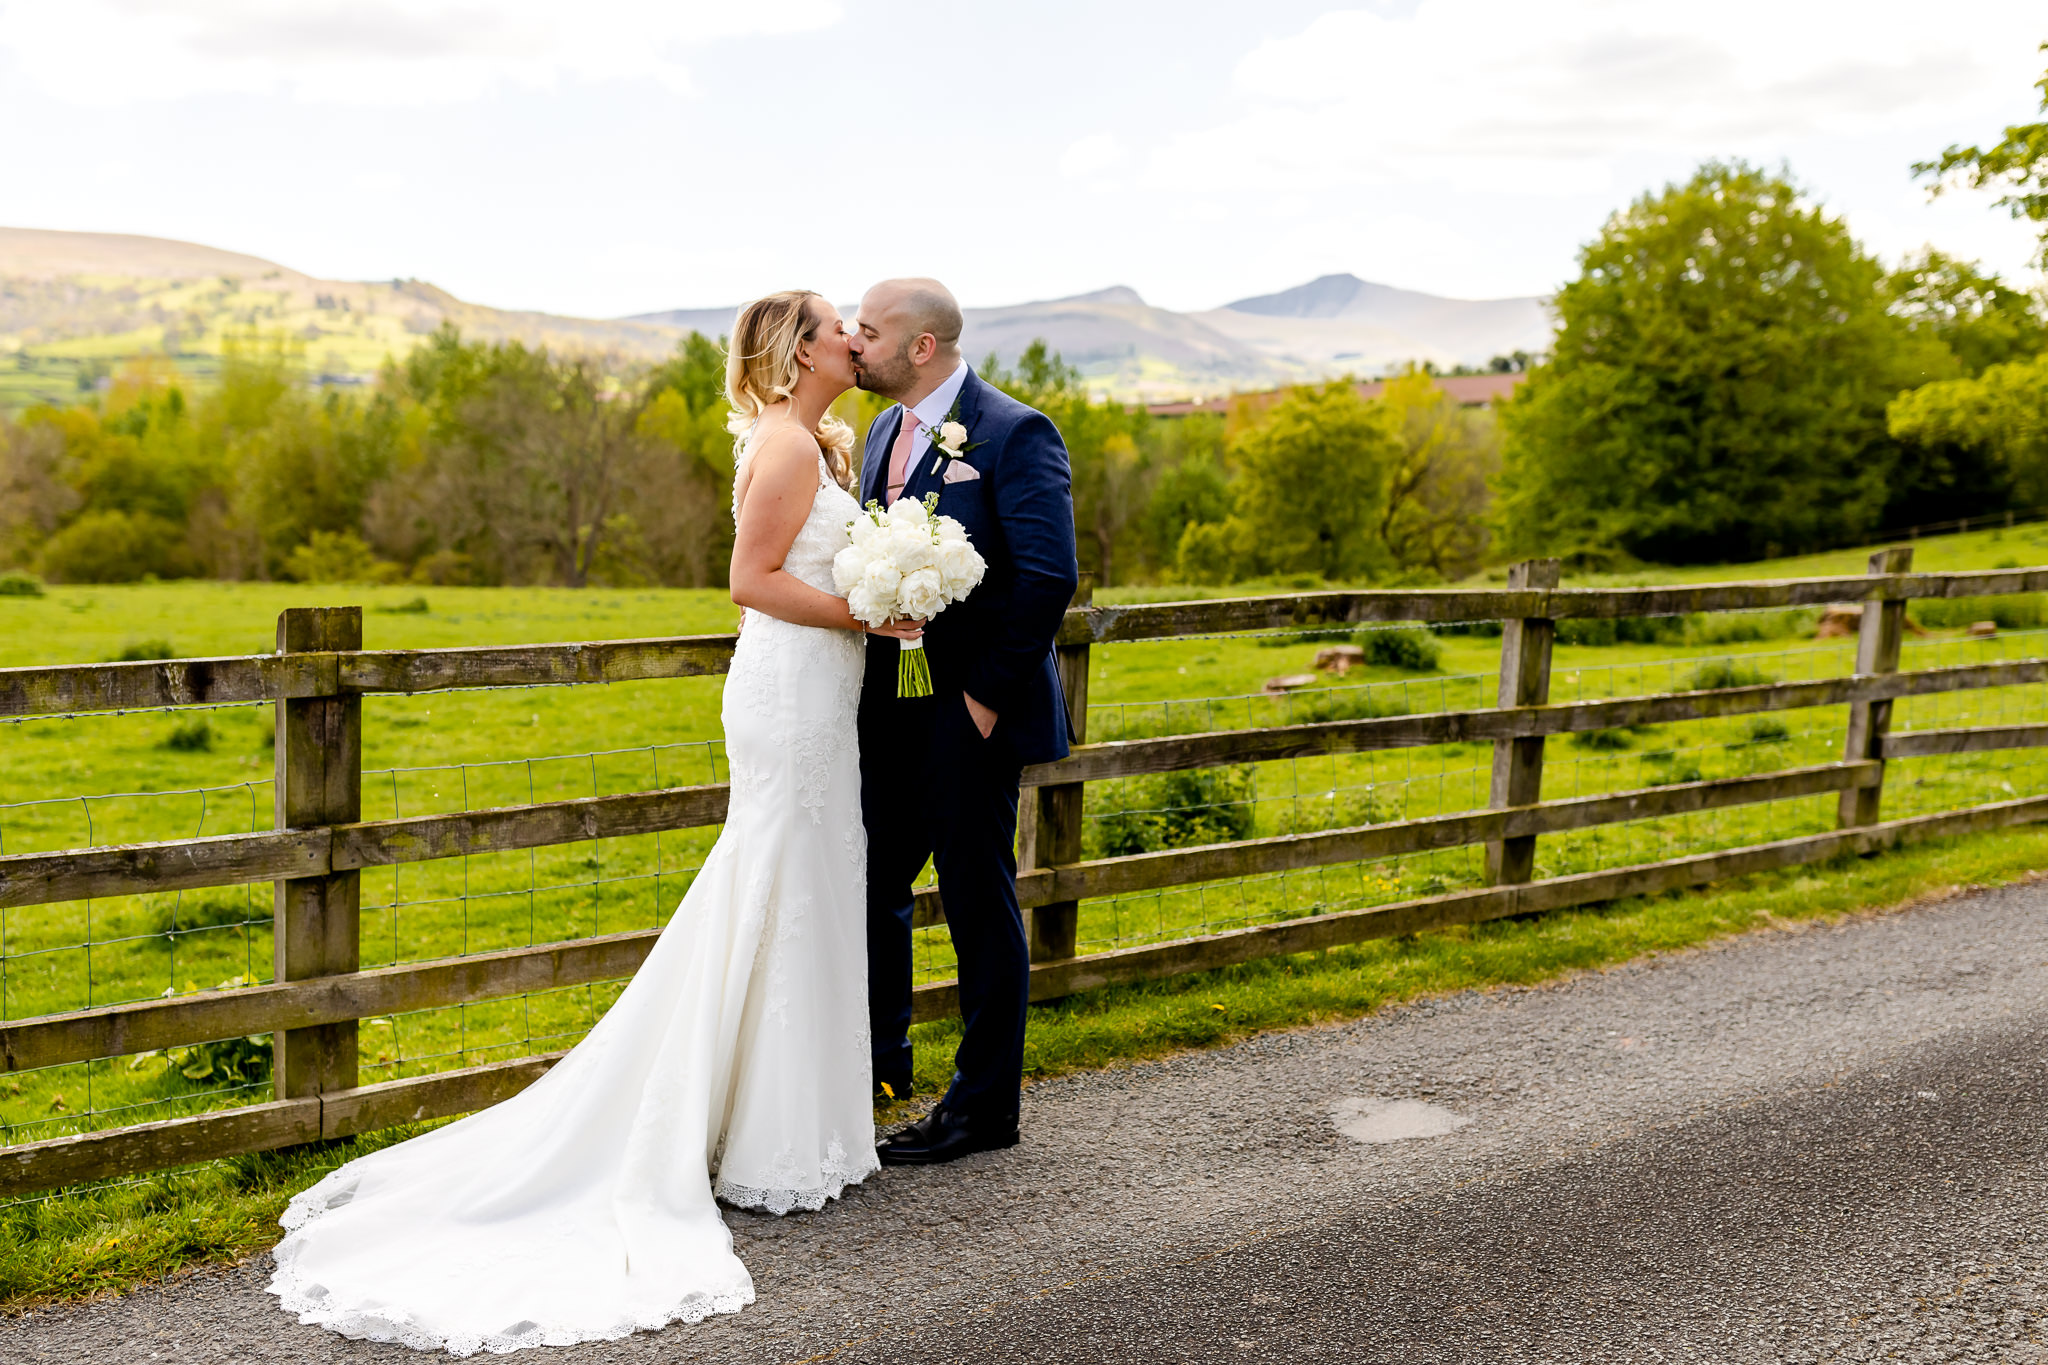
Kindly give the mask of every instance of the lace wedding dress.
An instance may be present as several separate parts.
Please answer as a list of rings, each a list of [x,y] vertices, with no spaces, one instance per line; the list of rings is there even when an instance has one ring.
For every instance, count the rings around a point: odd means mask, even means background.
[[[801,627],[749,611],[724,690],[723,721],[730,767],[730,806],[723,832],[643,967],[586,1039],[529,1089],[489,1110],[345,1165],[290,1202],[270,1290],[302,1321],[354,1337],[464,1354],[608,1339],[741,1309],[754,1294],[715,1201],[773,1213],[818,1208],[876,1170],[865,976],[864,857],[855,722],[865,639],[850,632]],[[819,491],[784,566],[804,582],[832,592],[831,559],[858,507],[820,462]]]

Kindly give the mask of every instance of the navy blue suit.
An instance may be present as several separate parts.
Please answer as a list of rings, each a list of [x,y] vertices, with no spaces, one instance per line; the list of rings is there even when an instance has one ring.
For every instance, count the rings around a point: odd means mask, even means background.
[[[944,482],[945,455],[929,446],[906,479],[905,498],[939,493],[938,512],[958,519],[989,567],[978,589],[934,618],[924,637],[934,690],[929,698],[897,698],[895,642],[871,636],[859,716],[863,809],[869,844],[867,889],[870,1007],[876,1078],[904,1092],[910,1075],[912,884],[929,857],[933,861],[956,955],[965,1030],[946,1104],[957,1111],[994,1120],[1014,1118],[1019,1100],[1029,976],[1028,948],[1014,885],[1019,768],[1067,756],[1069,743],[1066,709],[1051,646],[1078,582],[1068,454],[1052,421],[968,373],[957,404],[972,449],[963,458],[981,477]],[[862,503],[881,500],[888,459],[904,414],[900,405],[882,412],[868,433],[861,489]],[[985,740],[966,710],[963,692],[997,713],[997,725]]]

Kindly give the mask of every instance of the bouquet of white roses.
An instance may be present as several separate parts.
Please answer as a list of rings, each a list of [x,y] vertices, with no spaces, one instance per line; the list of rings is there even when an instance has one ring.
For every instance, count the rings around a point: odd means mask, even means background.
[[[930,493],[923,501],[902,497],[885,511],[873,501],[848,526],[851,544],[837,553],[833,562],[834,585],[845,595],[850,613],[869,626],[880,626],[891,620],[928,620],[949,604],[965,598],[982,580],[987,566],[956,519],[935,514],[939,495]],[[926,696],[933,692],[929,669],[920,640],[901,640],[899,657],[898,696]]]

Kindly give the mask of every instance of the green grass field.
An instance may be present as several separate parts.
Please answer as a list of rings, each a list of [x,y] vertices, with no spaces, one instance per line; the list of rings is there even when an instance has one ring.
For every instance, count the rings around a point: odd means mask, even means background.
[[[0,666],[265,652],[284,606],[363,605],[367,648],[401,648],[623,638],[729,631],[736,613],[722,591],[449,589],[166,582],[122,587],[51,587],[43,597],[0,597]],[[591,687],[514,689],[365,699],[366,819],[723,780],[719,678]],[[1222,1014],[1192,1005],[1208,978],[1092,998],[1034,1018],[1034,1067],[1050,1072],[1364,1009],[1425,990],[1533,977],[1747,927],[1756,917],[1720,891],[1631,911],[1583,911],[1547,919],[1604,944],[1591,954],[1545,930],[1504,926],[1349,950],[1340,969],[1269,963],[1220,978]],[[270,827],[269,709],[248,706],[0,723],[0,851],[10,853]],[[364,874],[363,963],[373,966],[663,924],[716,833],[703,830],[373,870]],[[1098,647],[1091,660],[1091,740],[1490,705],[1499,640],[1482,633],[1441,635],[1436,668],[1369,667],[1277,697],[1261,690],[1266,678],[1307,672],[1331,635],[1187,638]],[[1454,745],[1246,766],[1213,774],[1094,783],[1087,801],[1089,855],[1436,815],[1486,805],[1489,747]],[[15,1018],[270,977],[269,888],[252,886],[0,911],[0,1017]],[[1814,612],[1768,612],[1671,622],[1651,640],[1596,645],[1567,633],[1556,654],[1555,701],[1847,674],[1852,643],[1811,639]],[[1446,891],[1478,882],[1480,849],[1460,849],[1090,902],[1082,910],[1084,952]],[[1559,738],[1548,745],[1544,796],[1551,799],[1832,761],[1841,755],[1842,707]],[[269,1082],[246,1055],[121,1059],[19,1074],[0,1082],[0,1142],[21,1142],[267,1098]],[[615,983],[363,1023],[364,1080],[373,1081],[559,1049],[574,1042],[616,994]],[[1537,874],[1555,875],[1821,831],[1835,820],[1829,796],[1546,837]],[[2027,750],[1897,762],[1886,780],[1885,814],[1914,815],[2042,790],[2042,761]],[[1999,606],[2012,627],[1984,640],[1959,629],[1990,604],[1938,611],[1904,649],[1907,669],[2048,654],[2037,602]],[[246,1244],[276,1199],[325,1157],[238,1162],[189,1179],[248,1213],[233,1234],[195,1234],[193,1256]],[[1945,853],[1899,854],[1901,873],[1809,873],[1757,885],[1838,908],[1873,905],[1946,872]],[[1894,714],[1898,729],[2045,720],[2042,688],[1907,699]],[[2048,531],[2018,530],[1921,541],[1916,568],[1956,569],[2048,562]],[[2030,832],[1965,842],[1963,880],[2000,879],[2037,865],[2043,838]],[[1683,580],[1860,573],[1861,552],[1669,575]],[[949,1025],[924,1025],[920,1069],[936,1084],[948,1055]],[[920,976],[953,974],[944,928],[920,934]],[[1644,940],[1602,928],[1638,913],[1691,926]],[[1104,602],[1243,592],[1245,588],[1105,591]],[[43,1271],[6,1270],[0,1293],[52,1292]],[[131,1216],[114,1195],[79,1227]],[[1463,947],[1506,938],[1508,957]],[[1655,906],[1736,905],[1726,914]],[[58,1239],[82,1256],[87,1232]]]

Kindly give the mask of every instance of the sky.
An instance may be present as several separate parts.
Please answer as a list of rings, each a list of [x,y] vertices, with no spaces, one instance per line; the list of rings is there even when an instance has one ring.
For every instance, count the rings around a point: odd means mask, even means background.
[[[0,0],[0,123],[12,130],[0,225],[169,236],[262,256],[323,278],[428,280],[474,302],[599,317],[728,304],[774,289],[806,286],[845,300],[892,273],[937,274],[969,305],[1000,305],[1128,284],[1156,305],[1199,310],[1337,272],[1459,298],[1546,294],[1576,274],[1576,253],[1613,210],[1719,156],[1784,166],[1872,249],[1892,260],[1928,242],[2028,282],[2033,236],[1974,191],[1929,198],[1909,167],[1952,144],[1995,141],[2004,125],[2038,118],[2048,10],[2039,0],[1716,0],[1391,0],[1335,9],[1325,0],[950,0],[36,0]]]

